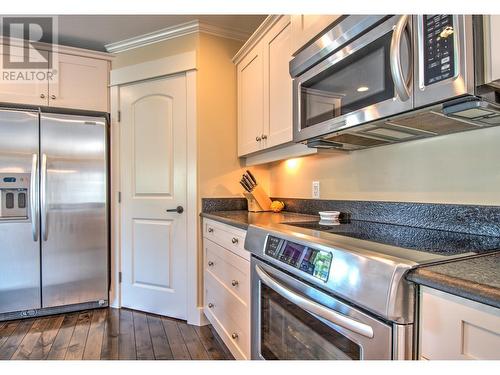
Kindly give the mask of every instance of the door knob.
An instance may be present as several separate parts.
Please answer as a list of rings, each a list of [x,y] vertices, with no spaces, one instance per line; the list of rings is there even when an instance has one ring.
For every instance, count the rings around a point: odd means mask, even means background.
[[[56,96],[55,95],[51,95],[51,99],[56,99]]]
[[[235,244],[237,244],[239,242],[238,238],[234,237],[232,239],[232,243]]]
[[[41,93],[43,94],[40,94],[40,98],[43,98],[41,99],[45,98],[45,94]]]
[[[263,139],[259,136],[258,136],[254,139],[258,142],[259,142]]]
[[[262,134],[261,138],[262,140],[266,140],[267,139],[267,135],[266,134]]]
[[[233,332],[231,336],[233,339],[237,339],[239,337],[238,333],[234,332],[234,334]]]
[[[235,287],[239,285],[239,282],[236,280],[232,280],[231,285]]]
[[[208,261],[208,266],[212,267],[213,265],[214,267],[214,262],[212,261]]]
[[[215,307],[214,306],[214,304],[212,303],[208,303],[208,307],[211,308]]]
[[[181,214],[185,211],[184,210],[182,206],[178,206],[177,208],[173,209],[167,209],[166,212],[178,212],[176,213]]]

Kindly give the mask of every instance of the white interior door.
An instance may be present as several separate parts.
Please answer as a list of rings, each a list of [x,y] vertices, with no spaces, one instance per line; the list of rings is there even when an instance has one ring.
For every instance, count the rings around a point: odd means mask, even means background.
[[[122,283],[121,287],[122,299],[122,306],[182,319],[186,319],[187,309],[187,300],[186,213],[166,212],[180,206],[185,208],[186,200],[186,78],[184,74],[122,86],[119,91],[121,116],[121,147],[122,235]]]

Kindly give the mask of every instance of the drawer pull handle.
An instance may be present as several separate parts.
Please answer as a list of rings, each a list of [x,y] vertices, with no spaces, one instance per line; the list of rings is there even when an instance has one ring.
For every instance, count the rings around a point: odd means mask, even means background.
[[[231,284],[234,288],[235,287],[239,285],[239,282],[236,280],[232,280]]]
[[[239,242],[238,238],[234,237],[232,239],[232,243],[235,244],[237,244]]]
[[[214,229],[209,227],[208,229],[208,233],[213,233],[214,231]]]
[[[214,306],[214,304],[212,303],[208,303],[208,307],[211,308],[215,307]]]
[[[212,261],[208,261],[208,266],[212,267],[213,265],[214,267],[214,262]]]
[[[233,338],[231,339],[237,339],[238,338],[238,334],[235,332],[236,333],[232,333],[231,337]]]

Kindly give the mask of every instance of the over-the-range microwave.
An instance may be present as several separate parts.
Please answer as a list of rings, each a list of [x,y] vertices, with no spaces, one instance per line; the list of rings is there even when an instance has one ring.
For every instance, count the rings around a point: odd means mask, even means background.
[[[500,16],[442,15],[350,15],[342,17],[290,61],[290,72],[293,78],[293,111],[294,141],[304,143],[311,147],[353,150],[492,126],[500,124]]]

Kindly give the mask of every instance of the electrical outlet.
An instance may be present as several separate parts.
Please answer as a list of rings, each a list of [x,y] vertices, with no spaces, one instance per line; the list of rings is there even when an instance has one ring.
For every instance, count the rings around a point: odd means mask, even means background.
[[[312,184],[312,198],[315,199],[319,199],[320,197],[320,182],[318,181],[313,181]]]

